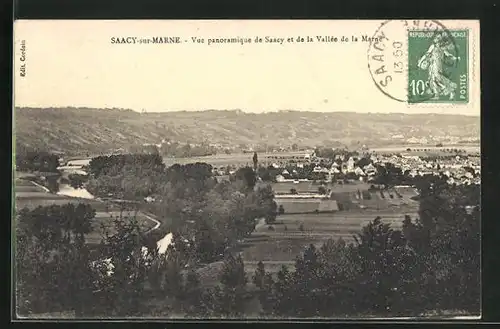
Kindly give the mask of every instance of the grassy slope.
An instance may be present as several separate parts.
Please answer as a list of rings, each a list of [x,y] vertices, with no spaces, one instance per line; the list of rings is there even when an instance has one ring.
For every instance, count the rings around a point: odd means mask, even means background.
[[[390,137],[395,134],[402,134],[408,137],[454,136],[479,138],[479,118],[453,115],[424,114],[420,115],[380,114],[294,112],[281,112],[257,114],[234,111],[212,111],[156,113],[142,114],[130,110],[65,108],[49,109],[16,108],[16,143],[20,146],[31,146],[55,151],[90,152],[107,152],[111,149],[125,148],[132,144],[159,143],[164,137],[183,142],[199,142],[205,140],[226,145],[251,144],[278,140],[284,147],[295,143],[306,146],[313,146],[334,140],[346,143],[361,141],[374,146],[374,141]]]

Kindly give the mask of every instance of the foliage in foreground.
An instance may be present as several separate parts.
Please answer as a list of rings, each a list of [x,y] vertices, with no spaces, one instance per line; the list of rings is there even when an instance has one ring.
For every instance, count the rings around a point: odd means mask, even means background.
[[[204,287],[203,271],[187,268],[186,255],[193,252],[181,239],[176,239],[165,257],[158,255],[153,244],[143,237],[135,221],[116,220],[115,234],[105,236],[102,247],[94,253],[82,241],[94,213],[88,206],[53,206],[20,212],[18,222],[16,257],[17,271],[18,313],[24,315],[67,308],[75,310],[78,316],[168,316],[174,314],[197,317],[237,317],[245,314],[253,301],[257,299],[262,317],[335,317],[355,314],[376,315],[418,315],[431,310],[463,310],[476,313],[479,309],[480,285],[480,213],[477,186],[459,187],[448,186],[437,177],[420,187],[420,211],[418,219],[405,218],[403,230],[394,230],[377,217],[358,234],[355,245],[348,245],[341,241],[328,241],[321,247],[309,246],[290,269],[283,267],[275,276],[267,273],[264,264],[260,264],[251,280],[247,280],[242,259],[227,252],[220,273],[219,284],[212,287]],[[242,172],[242,177],[250,178],[242,184],[242,196],[251,198],[254,190],[248,184],[254,182],[250,174]],[[106,261],[109,257],[114,267],[111,276]],[[201,209],[204,214],[218,214],[207,207]],[[147,257],[143,256],[142,245],[148,248]],[[239,220],[234,217],[227,217],[229,222]]]

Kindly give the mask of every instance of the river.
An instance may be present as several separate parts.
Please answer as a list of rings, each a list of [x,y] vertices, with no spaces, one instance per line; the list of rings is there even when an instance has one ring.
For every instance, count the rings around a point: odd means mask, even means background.
[[[77,198],[90,199],[95,199],[95,197],[84,188],[76,189],[71,186],[68,184],[60,184],[59,186],[59,190],[56,194],[60,195]]]
[[[59,189],[57,193],[59,195],[61,195],[75,198],[90,199],[88,200],[97,199],[93,195],[84,188],[75,189],[68,184],[59,184]],[[160,254],[164,254],[172,241],[172,233],[167,233],[163,238],[157,241],[157,247]],[[144,214],[146,218],[147,218],[155,223],[155,225],[150,231],[150,232],[154,230],[159,228],[161,223],[148,215]]]

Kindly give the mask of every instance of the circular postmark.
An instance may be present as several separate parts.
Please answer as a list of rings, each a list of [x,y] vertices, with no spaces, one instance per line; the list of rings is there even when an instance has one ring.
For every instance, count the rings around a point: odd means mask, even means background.
[[[379,90],[391,99],[402,102],[415,103],[454,97],[454,92],[457,86],[450,77],[460,58],[454,36],[442,23],[434,20],[389,20],[383,22],[376,31],[370,41],[368,49],[368,66],[372,79]],[[417,74],[426,78],[416,80],[411,78],[412,74]]]

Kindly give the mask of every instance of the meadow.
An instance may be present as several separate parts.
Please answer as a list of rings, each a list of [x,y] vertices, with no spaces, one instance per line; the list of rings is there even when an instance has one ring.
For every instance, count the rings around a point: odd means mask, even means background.
[[[134,216],[134,212],[124,211],[120,212],[118,206],[97,200],[70,197],[46,192],[43,188],[32,183],[31,181],[23,179],[15,179],[15,209],[19,210],[24,208],[33,209],[39,206],[62,205],[70,203],[77,204],[81,203],[90,204],[96,211],[96,215],[92,222],[92,232],[86,235],[87,243],[96,244],[101,241],[103,234],[103,226],[109,229],[111,234],[113,231],[113,219],[121,215],[125,218]],[[137,219],[141,228],[145,231],[149,230],[155,226],[155,223],[149,219],[143,214],[139,212],[137,215]]]
[[[254,272],[257,261],[263,261],[269,270],[279,270],[282,265],[292,265],[295,258],[303,252],[305,248],[312,244],[319,248],[327,240],[332,239],[336,240],[341,239],[348,243],[355,243],[354,236],[360,233],[362,228],[378,216],[382,217],[382,222],[390,224],[393,229],[401,229],[405,215],[409,215],[414,220],[417,216],[417,208],[405,210],[399,209],[394,211],[390,210],[383,211],[365,210],[344,211],[333,213],[280,215],[272,225],[259,225],[254,233],[238,247],[246,264],[255,264],[245,269],[249,275]]]
[[[276,272],[285,264],[292,270],[295,258],[303,252],[305,248],[312,244],[319,248],[327,239],[341,239],[348,243],[355,243],[354,236],[360,233],[362,228],[379,215],[383,222],[390,224],[393,229],[401,229],[405,215],[409,215],[413,221],[418,215],[419,202],[412,198],[418,195],[415,189],[411,187],[396,187],[383,191],[374,190],[368,192],[369,184],[358,183],[350,185],[337,185],[333,197],[340,204],[345,205],[345,210],[328,213],[309,213],[283,214],[278,216],[275,223],[268,225],[260,223],[250,237],[246,239],[238,248],[242,255],[247,273],[250,279],[259,261],[263,261],[267,269],[271,272]],[[309,209],[311,205],[303,200],[297,199],[297,203],[293,206],[296,210],[302,206]],[[277,196],[277,203],[284,201]],[[318,204],[321,200],[315,200]]]
[[[294,270],[295,259],[312,243],[318,249],[329,239],[342,240],[349,244],[355,243],[354,236],[360,233],[362,228],[378,216],[382,217],[382,222],[390,224],[392,229],[401,229],[405,215],[409,215],[414,220],[417,216],[417,208],[405,210],[401,209],[396,210],[392,209],[381,211],[361,209],[331,213],[305,214],[286,214],[278,216],[275,223],[269,225],[260,223],[253,233],[233,250],[240,253],[244,261],[247,277],[250,281],[260,260],[264,263],[266,271],[275,275],[284,264],[290,271]],[[222,260],[207,265],[197,270],[205,287],[216,284],[218,275],[222,267]]]

